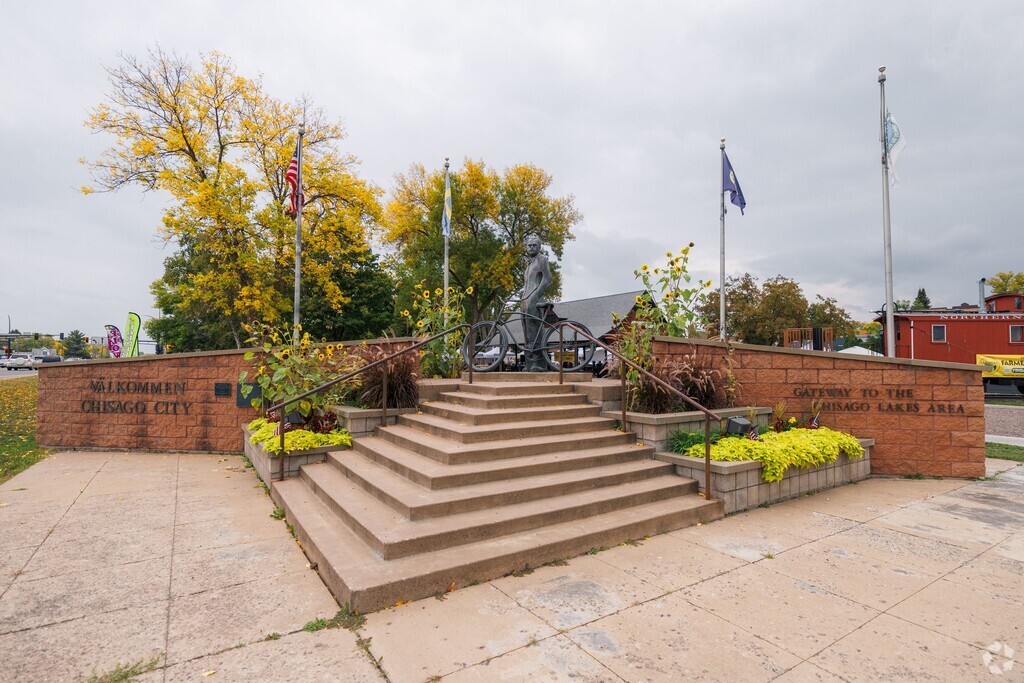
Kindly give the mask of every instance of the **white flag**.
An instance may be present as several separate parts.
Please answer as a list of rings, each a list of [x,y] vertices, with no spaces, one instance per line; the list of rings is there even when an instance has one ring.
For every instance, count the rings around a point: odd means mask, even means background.
[[[895,186],[899,185],[895,163],[898,157],[907,146],[907,142],[903,136],[900,127],[890,112],[887,111],[885,121],[885,144],[890,174],[890,185]]]

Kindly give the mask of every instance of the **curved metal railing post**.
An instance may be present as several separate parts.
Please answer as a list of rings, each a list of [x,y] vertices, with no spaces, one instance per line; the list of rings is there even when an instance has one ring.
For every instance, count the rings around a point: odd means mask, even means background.
[[[710,463],[710,452],[711,448],[710,437],[710,430],[711,424],[710,419],[710,415],[705,415],[705,500],[711,500],[711,489],[710,484],[711,480]]]
[[[559,385],[563,384],[564,370],[563,356],[562,356],[564,347],[563,334],[564,327],[560,324],[558,329],[559,333],[558,361],[559,367]]]

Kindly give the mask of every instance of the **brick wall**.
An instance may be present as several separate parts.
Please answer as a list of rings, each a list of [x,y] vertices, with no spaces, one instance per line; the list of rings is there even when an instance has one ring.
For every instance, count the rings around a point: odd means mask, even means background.
[[[871,459],[872,474],[919,474],[931,476],[974,477],[985,476],[985,428],[983,387],[980,366],[878,357],[871,357],[699,340],[683,340],[659,337],[655,343],[655,357],[693,353],[712,356],[719,365],[731,351],[735,378],[741,383],[740,404],[772,407],[784,399],[787,403],[787,415],[809,415],[811,400],[821,398],[827,403],[820,416],[821,425],[876,440]]]
[[[133,358],[47,364],[40,367],[37,418],[37,440],[40,445],[52,448],[91,448],[184,451],[242,452],[243,448],[241,425],[253,419],[257,413],[250,407],[237,407],[238,379],[241,371],[249,368],[243,357],[244,350],[145,356]],[[215,396],[215,386],[218,382],[230,386],[230,396]],[[399,338],[391,341],[407,345],[409,338]]]
[[[237,382],[240,372],[247,367],[241,351],[217,352],[150,356],[128,359],[62,363],[43,366],[39,374],[37,440],[42,446],[183,451],[241,451],[243,446],[240,425],[256,417],[255,409],[236,407]],[[215,383],[227,383],[231,389],[231,396],[214,396]]]

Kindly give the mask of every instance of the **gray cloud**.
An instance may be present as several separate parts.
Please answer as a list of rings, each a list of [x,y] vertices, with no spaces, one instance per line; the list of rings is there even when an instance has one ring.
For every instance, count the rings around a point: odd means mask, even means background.
[[[104,66],[156,44],[188,55],[216,48],[232,57],[243,74],[261,74],[269,93],[287,100],[308,93],[348,128],[347,149],[361,158],[363,175],[385,188],[414,161],[438,167],[445,156],[480,158],[499,168],[521,162],[536,163],[554,175],[556,193],[572,193],[585,217],[565,255],[564,296],[574,298],[634,289],[633,269],[691,240],[698,244],[691,263],[697,276],[718,279],[719,139],[723,135],[749,204],[746,215],[728,212],[728,274],[785,275],[800,281],[807,295],[834,296],[860,319],[883,302],[877,65],[888,65],[888,102],[911,145],[899,162],[901,185],[891,193],[896,297],[911,297],[924,286],[936,304],[975,300],[977,278],[1003,270],[1022,269],[1017,210],[1024,184],[1024,139],[1012,114],[1021,104],[1018,68],[1024,59],[1024,9],[1011,2],[714,3],[706,4],[578,2],[458,3],[249,3],[244,10],[194,1],[165,6],[113,1],[100,10],[66,0],[38,10],[25,4],[6,9],[0,36],[4,100],[0,110],[0,235],[0,312],[23,330],[99,332],[105,322],[121,323],[128,309],[152,315],[148,284],[160,275],[166,251],[155,235],[165,197],[131,192],[84,197],[76,189],[89,181],[77,158],[95,156],[107,142],[81,125],[106,88]]]

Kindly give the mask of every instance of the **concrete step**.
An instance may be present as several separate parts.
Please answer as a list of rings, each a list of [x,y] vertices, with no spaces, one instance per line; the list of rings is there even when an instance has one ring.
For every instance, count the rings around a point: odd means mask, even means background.
[[[378,429],[376,436],[397,445],[445,464],[454,464],[478,462],[545,454],[560,451],[569,451],[637,443],[635,434],[602,429],[573,433],[569,439],[563,434],[532,436],[509,441],[474,443],[455,443],[442,437],[429,434],[420,430],[399,424]]]
[[[558,371],[547,371],[543,372],[474,372],[474,382],[480,381],[487,382],[510,382],[559,383],[559,375]],[[564,372],[562,376],[563,383],[589,383],[594,379],[591,372]],[[462,381],[468,381],[468,372],[462,372]]]
[[[546,406],[579,405],[588,403],[587,397],[581,394],[574,393],[568,394],[525,394],[510,396],[479,394],[464,392],[447,392],[440,395],[440,401],[469,407],[491,409],[515,409],[527,407]]]
[[[357,452],[347,451],[328,454],[327,462],[363,489],[408,519],[417,520],[527,502],[577,492],[673,474],[674,465],[654,460],[626,462],[583,469],[528,476],[509,481],[487,482],[460,487],[437,490],[426,488]],[[691,491],[696,493],[696,481]]]
[[[374,462],[393,471],[423,487],[436,490],[559,472],[650,459],[655,447],[628,443],[569,451],[560,451],[493,460],[447,465],[379,437],[365,437],[354,440],[353,449]],[[338,451],[340,456],[349,451]]]
[[[419,520],[409,520],[368,493],[327,462],[302,466],[300,477],[362,540],[385,559],[393,559],[495,538],[612,511],[693,493],[694,480],[668,475],[515,504]]]
[[[459,387],[461,392],[497,396],[509,396],[529,394],[554,394],[575,393],[571,384],[523,382],[494,382],[476,381],[472,384],[463,384]]]
[[[601,416],[601,407],[594,404],[578,404],[562,406],[540,406],[518,407],[513,410],[471,407],[445,402],[433,402],[419,406],[423,413],[454,421],[463,424],[482,425],[526,421],[554,420],[559,421],[575,418]]]
[[[401,601],[419,599],[501,576],[527,566],[535,567],[556,560],[562,560],[601,546],[613,546],[625,541],[720,518],[723,514],[721,500],[707,501],[696,495],[668,499],[563,522],[546,527],[495,539],[474,542],[389,561],[384,560],[359,539],[329,507],[299,478],[273,483],[274,500],[283,507],[303,549],[338,602],[360,612],[379,610]]]
[[[409,427],[462,444],[470,444],[557,435],[563,436],[576,433],[610,429],[614,423],[614,419],[597,416],[567,418],[556,421],[531,420],[481,425],[464,424],[433,415],[417,413],[398,416],[398,425]]]

